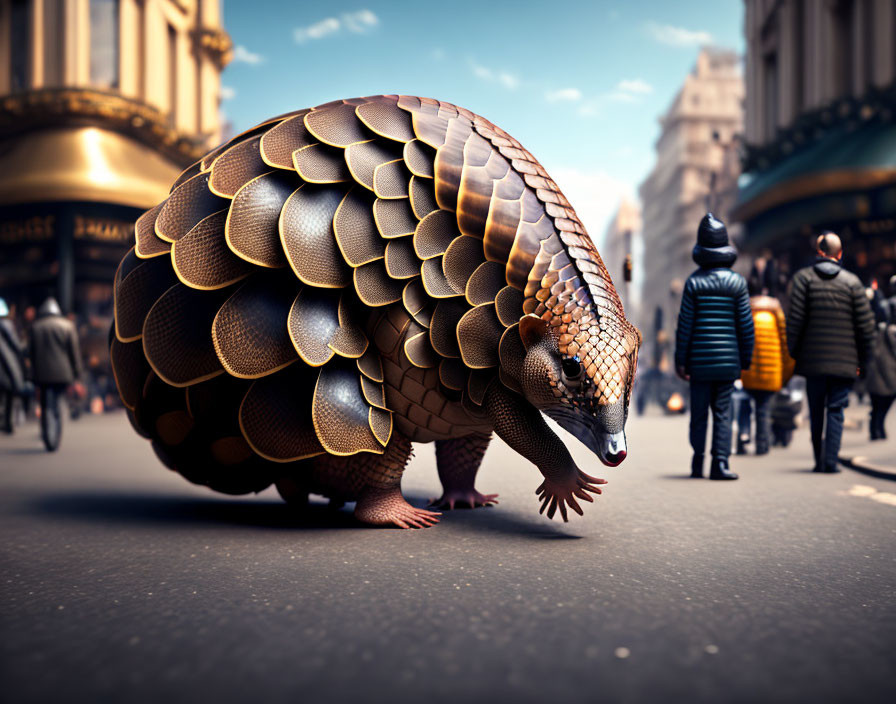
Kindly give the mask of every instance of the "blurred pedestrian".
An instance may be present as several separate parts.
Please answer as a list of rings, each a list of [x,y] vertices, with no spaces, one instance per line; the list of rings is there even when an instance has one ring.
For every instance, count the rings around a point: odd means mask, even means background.
[[[787,321],[787,341],[791,355],[796,361],[796,372],[805,377],[816,472],[836,473],[843,428],[844,409],[849,403],[849,394],[858,375],[864,377],[874,338],[874,318],[865,289],[858,277],[842,268],[842,243],[836,234],[827,231],[816,239],[817,259],[814,264],[797,272],[793,280],[789,315]]]
[[[692,258],[700,267],[689,276],[683,290],[677,328],[675,358],[676,372],[683,379],[690,382],[691,409],[690,440],[694,452],[691,468],[691,477],[702,478],[709,407],[713,414],[710,479],[737,479],[737,475],[730,471],[728,464],[731,448],[731,400],[735,380],[750,366],[754,340],[754,331],[746,280],[730,268],[738,255],[729,242],[725,225],[708,212],[700,222]]]
[[[872,281],[872,293],[871,306],[876,318],[876,322],[881,323],[888,323],[894,313],[896,313],[896,274],[889,279],[889,296],[887,299],[876,285],[876,281]]]
[[[24,395],[25,387],[24,364],[24,348],[18,336],[5,300],[0,297],[0,404],[3,415],[3,421],[2,430],[8,434],[12,434],[14,430],[13,416],[15,399]]]
[[[872,441],[886,439],[885,418],[896,397],[896,306],[890,305],[887,310],[889,321],[879,323],[866,380],[866,387],[871,399],[870,426],[870,437]]]
[[[749,398],[741,407],[738,416],[738,431],[737,454],[745,454],[744,445],[750,441],[751,409],[750,400],[755,406],[755,454],[763,455],[768,453],[770,445],[770,403],[773,395],[782,389],[793,374],[794,362],[787,350],[784,313],[781,304],[776,297],[777,275],[775,262],[757,259],[748,280],[748,287],[755,334],[755,343],[751,366],[740,375],[743,387]]]
[[[58,448],[62,430],[59,402],[67,387],[83,377],[82,363],[77,333],[73,323],[64,317],[56,300],[51,297],[45,300],[38,310],[31,334],[31,358],[34,383],[38,387],[41,407],[41,425],[42,437],[47,450],[54,451]]]
[[[795,384],[791,383],[783,388],[774,395],[771,404],[771,420],[772,446],[788,447],[792,439],[793,431],[797,428],[799,416],[802,409],[802,393],[799,389],[791,388]]]

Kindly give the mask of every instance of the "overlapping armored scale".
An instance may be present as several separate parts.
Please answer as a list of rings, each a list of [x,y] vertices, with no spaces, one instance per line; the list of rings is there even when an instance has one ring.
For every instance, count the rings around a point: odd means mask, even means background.
[[[637,333],[624,318],[621,303],[599,254],[569,203],[536,159],[508,134],[481,117],[460,111],[455,115],[450,105],[402,96],[398,106],[412,113],[416,140],[436,149],[434,172],[436,204],[443,210],[455,210],[459,232],[468,237],[483,239],[484,259],[504,265],[507,284],[525,293],[524,312],[531,312],[548,319],[561,339],[561,353],[581,357],[594,387],[585,394],[603,404],[613,404],[624,395]],[[458,335],[462,347],[466,336],[469,350],[465,360],[475,367],[489,360],[477,354],[482,324],[471,324],[475,320],[493,320],[479,311],[459,323]],[[543,277],[553,266],[562,268],[562,287],[550,276],[545,289],[540,291]],[[573,307],[581,308],[580,321],[568,332]],[[480,305],[494,299],[494,293],[488,290],[483,300],[470,299],[468,288],[467,300]],[[565,251],[563,264],[553,256]]]
[[[497,378],[515,390],[523,354],[516,323],[525,312],[537,313],[557,327],[565,351],[591,363],[602,399],[614,399],[627,357],[614,354],[618,331],[627,325],[605,267],[569,204],[535,159],[506,133],[468,110],[429,98],[376,96],[338,101],[273,118],[231,139],[185,170],[166,199],[137,222],[135,251],[115,290],[119,335],[112,358],[120,388],[141,432],[152,437],[159,457],[189,478],[209,484],[208,475],[190,466],[230,447],[236,457],[246,450],[261,464],[293,462],[320,454],[383,453],[394,428],[413,440],[446,439],[484,428],[480,407],[487,385]],[[152,399],[167,399],[169,385],[222,389],[217,413],[227,413],[227,432],[190,431],[176,448],[169,415],[164,438],[159,432],[157,406],[143,398],[146,374]],[[197,404],[195,427],[207,428],[205,405]],[[226,477],[219,485],[232,489],[249,485]],[[160,415],[181,413],[177,403]],[[137,258],[153,265],[137,270]]]

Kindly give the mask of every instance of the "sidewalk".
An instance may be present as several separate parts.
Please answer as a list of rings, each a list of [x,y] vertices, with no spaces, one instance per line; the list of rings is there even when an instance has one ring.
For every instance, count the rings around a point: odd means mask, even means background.
[[[888,440],[871,442],[869,438],[868,421],[869,406],[859,404],[852,398],[852,402],[846,413],[847,424],[844,433],[840,456],[840,462],[851,469],[872,476],[896,481],[896,419],[891,411],[887,419]]]

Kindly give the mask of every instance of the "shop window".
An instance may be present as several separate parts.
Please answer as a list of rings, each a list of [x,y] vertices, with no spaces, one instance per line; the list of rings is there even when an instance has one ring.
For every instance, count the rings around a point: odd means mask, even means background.
[[[90,0],[90,80],[93,85],[106,88],[117,88],[119,84],[119,0]]]

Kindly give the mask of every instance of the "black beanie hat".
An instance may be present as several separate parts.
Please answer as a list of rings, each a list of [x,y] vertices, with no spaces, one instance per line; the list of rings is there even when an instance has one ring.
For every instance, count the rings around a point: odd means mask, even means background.
[[[707,213],[702,219],[699,225],[697,236],[697,244],[706,248],[715,248],[724,247],[729,244],[727,230],[724,223],[714,217],[712,213]]]

